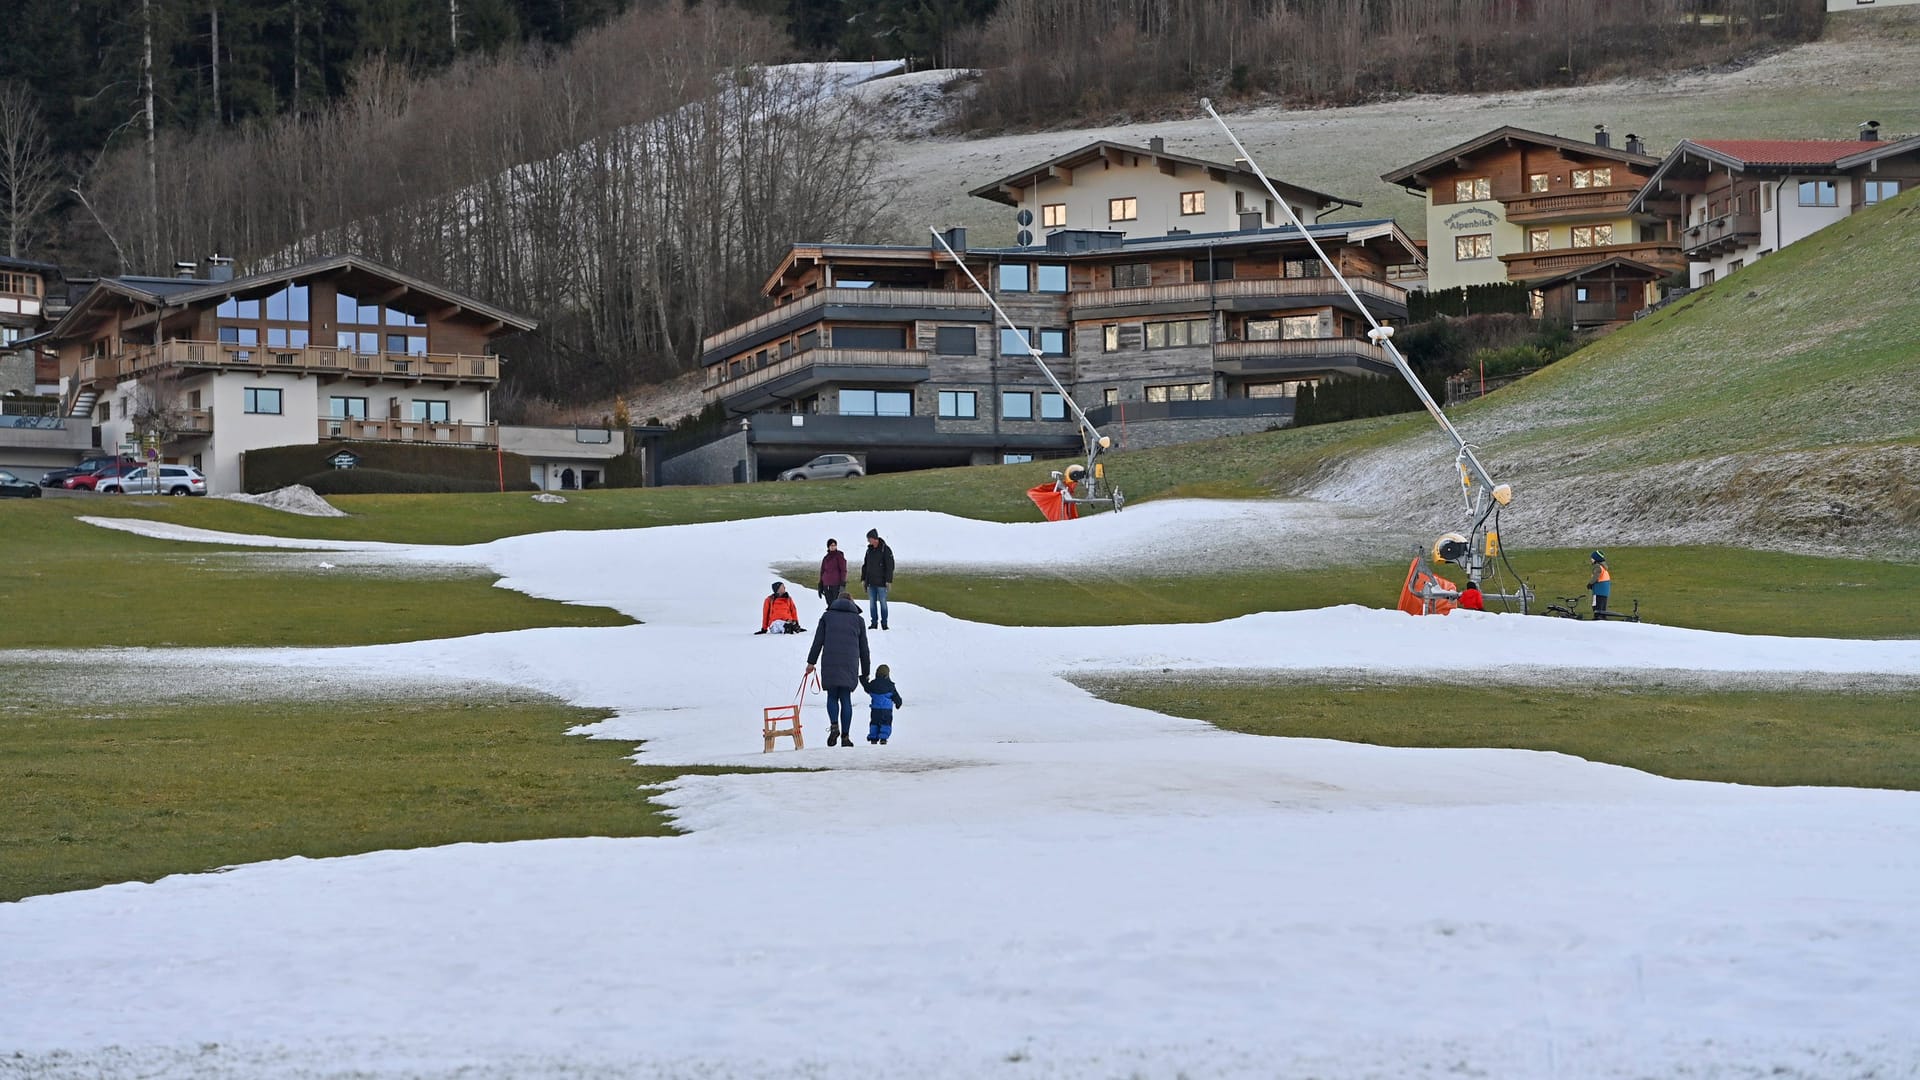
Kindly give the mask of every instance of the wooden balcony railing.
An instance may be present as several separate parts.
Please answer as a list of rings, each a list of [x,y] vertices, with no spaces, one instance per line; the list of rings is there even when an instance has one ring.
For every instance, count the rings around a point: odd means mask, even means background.
[[[185,412],[177,428],[177,433],[181,435],[208,435],[213,433],[213,414],[211,410],[203,409],[190,409]]]
[[[1638,261],[1669,272],[1685,269],[1686,261],[1677,242],[1673,241],[1602,245],[1584,248],[1566,248],[1504,254],[1498,257],[1507,265],[1509,276],[1515,280],[1554,275],[1617,257]]]
[[[322,439],[336,439],[480,446],[492,446],[498,443],[497,425],[459,421],[385,420],[322,417],[317,428]]]
[[[1328,298],[1345,295],[1337,280],[1327,278],[1259,278],[1074,292],[1068,295],[1075,310],[1129,305],[1190,302],[1204,306],[1210,299],[1243,298],[1283,300]],[[1406,290],[1390,283],[1368,278],[1348,278],[1356,293],[1366,299],[1376,299],[1404,305],[1406,301]]]
[[[1731,213],[1687,228],[1681,236],[1682,250],[1690,257],[1702,256],[1711,257],[1717,248],[1732,250],[1748,240],[1757,238],[1761,233],[1758,213]]]
[[[745,338],[776,323],[817,311],[830,304],[881,307],[902,307],[981,311],[989,310],[986,301],[971,291],[875,287],[871,288],[832,288],[820,290],[707,337],[703,341],[702,352],[709,352]]]
[[[499,379],[499,359],[490,355],[454,354],[401,355],[388,353],[368,354],[328,347],[287,348],[185,340],[174,340],[128,350],[117,355],[90,357],[80,361],[76,376],[80,384],[129,378],[165,368],[231,368],[261,371],[294,371],[378,379],[495,382]]]
[[[1640,189],[1635,187],[1576,191],[1552,194],[1519,195],[1504,199],[1509,223],[1519,224],[1586,216],[1622,215]]]
[[[1213,346],[1218,360],[1240,360],[1278,357],[1325,358],[1345,358],[1358,357],[1391,363],[1384,348],[1364,339],[1356,338],[1319,338],[1309,339],[1260,340],[1221,342]]]
[[[736,394],[777,378],[817,365],[844,367],[928,367],[927,354],[914,350],[812,349],[799,352],[760,368],[745,371],[735,377],[726,375],[728,368],[726,364],[714,364],[708,370],[708,381],[705,388],[709,402],[725,395]]]

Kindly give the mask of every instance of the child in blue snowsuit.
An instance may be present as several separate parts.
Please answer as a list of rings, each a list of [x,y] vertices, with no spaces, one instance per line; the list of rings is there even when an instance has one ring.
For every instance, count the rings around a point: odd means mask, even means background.
[[[891,679],[889,666],[881,663],[875,670],[873,677],[869,680],[862,680],[862,687],[870,696],[870,723],[867,741],[871,744],[886,745],[891,733],[893,713],[895,709],[904,705],[904,700]]]

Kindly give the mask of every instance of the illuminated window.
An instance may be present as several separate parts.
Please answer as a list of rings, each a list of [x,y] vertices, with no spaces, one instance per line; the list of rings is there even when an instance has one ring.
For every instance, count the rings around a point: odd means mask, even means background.
[[[1206,210],[1205,198],[1206,194],[1204,191],[1181,192],[1181,214],[1187,216],[1204,214]]]
[[[1047,204],[1042,206],[1042,221],[1043,227],[1051,228],[1056,227],[1064,227],[1067,222],[1067,209],[1066,204]]]
[[[1490,179],[1485,177],[1455,180],[1455,202],[1482,201],[1490,198]]]
[[[1493,258],[1491,234],[1475,234],[1456,237],[1455,244],[1457,261],[1467,261]]]
[[[1137,197],[1123,197],[1109,199],[1109,220],[1117,222],[1138,220]]]
[[[1549,191],[1549,174],[1529,174],[1529,191],[1535,193],[1541,193]]]

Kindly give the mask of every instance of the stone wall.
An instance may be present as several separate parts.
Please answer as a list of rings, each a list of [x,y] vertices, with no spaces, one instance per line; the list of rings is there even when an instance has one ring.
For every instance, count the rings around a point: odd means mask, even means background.
[[[663,485],[702,485],[736,483],[735,471],[740,462],[750,459],[748,432],[740,431],[689,451],[663,460],[659,468],[659,482]]]
[[[1128,420],[1125,425],[1110,424],[1102,431],[1114,439],[1114,450],[1138,450],[1266,431],[1277,426],[1285,426],[1290,422],[1287,417],[1276,415],[1195,419],[1180,418],[1143,420]]]

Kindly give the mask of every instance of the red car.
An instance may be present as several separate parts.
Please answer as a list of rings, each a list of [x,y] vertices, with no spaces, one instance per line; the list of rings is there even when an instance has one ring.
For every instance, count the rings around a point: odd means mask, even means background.
[[[138,463],[123,459],[121,462],[110,464],[94,472],[79,474],[62,481],[62,487],[73,490],[95,490],[100,479],[107,477],[121,478],[141,467]]]

